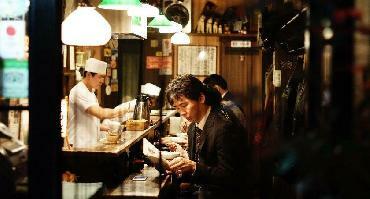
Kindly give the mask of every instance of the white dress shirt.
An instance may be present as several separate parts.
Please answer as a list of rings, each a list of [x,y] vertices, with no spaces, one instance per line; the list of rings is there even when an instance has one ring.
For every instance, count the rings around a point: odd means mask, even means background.
[[[90,106],[99,106],[98,101],[95,94],[88,89],[85,84],[81,81],[71,89],[69,97],[68,123],[69,143],[75,147],[82,148],[91,147],[97,145],[98,141],[98,135],[100,128],[100,120],[96,117],[85,112]]]

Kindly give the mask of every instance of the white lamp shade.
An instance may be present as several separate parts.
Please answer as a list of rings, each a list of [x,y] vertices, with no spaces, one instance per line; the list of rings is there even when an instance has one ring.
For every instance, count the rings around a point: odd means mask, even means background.
[[[111,27],[105,18],[96,11],[94,7],[79,7],[69,15],[62,23],[62,42],[67,45],[86,46],[97,46],[104,45],[110,40],[111,36]]]
[[[190,43],[190,39],[188,35],[186,33],[180,32],[178,32],[174,34],[171,38],[171,42],[172,44],[181,45],[186,45]]]
[[[173,33],[180,32],[182,29],[182,25],[175,22],[174,21],[170,21],[171,25],[172,26],[164,27],[159,28],[159,33]]]
[[[155,17],[159,15],[159,9],[156,7],[152,6],[148,4],[142,4],[141,7],[137,7],[131,8],[128,10],[128,16],[134,16],[151,17]]]

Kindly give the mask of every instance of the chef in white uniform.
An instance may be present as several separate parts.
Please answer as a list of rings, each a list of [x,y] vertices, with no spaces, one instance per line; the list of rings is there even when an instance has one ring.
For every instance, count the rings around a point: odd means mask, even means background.
[[[121,106],[114,109],[104,108],[100,107],[96,96],[94,92],[97,89],[103,84],[106,73],[107,63],[90,57],[86,62],[85,70],[83,75],[83,79],[71,89],[69,97],[68,124],[68,137],[69,143],[78,148],[88,148],[97,145],[100,130],[109,130],[100,124],[100,120],[108,118],[113,118],[118,117],[126,113],[126,109]]]

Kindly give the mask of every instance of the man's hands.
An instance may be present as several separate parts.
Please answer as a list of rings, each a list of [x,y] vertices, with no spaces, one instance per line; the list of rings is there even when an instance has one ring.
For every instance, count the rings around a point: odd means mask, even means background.
[[[170,169],[171,171],[179,175],[181,175],[184,173],[193,173],[196,169],[196,162],[193,161],[186,158],[180,157],[178,157],[174,159],[169,163]]]
[[[169,149],[172,153],[173,152],[177,151],[179,147],[181,148],[179,145],[173,142],[168,142],[164,144],[169,148]]]
[[[188,155],[187,151],[183,149],[180,145],[174,142],[170,142],[172,141],[168,142],[163,143],[168,147],[171,152],[179,152],[181,157],[183,157],[187,159],[189,159],[188,156]]]

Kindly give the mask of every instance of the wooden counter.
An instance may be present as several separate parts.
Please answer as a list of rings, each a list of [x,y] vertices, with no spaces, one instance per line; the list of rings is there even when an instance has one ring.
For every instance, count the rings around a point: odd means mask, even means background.
[[[123,138],[121,142],[116,144],[108,144],[100,143],[97,146],[89,148],[75,148],[71,149],[63,148],[62,152],[67,154],[72,153],[82,153],[92,155],[102,154],[110,156],[118,156],[122,153],[128,151],[130,147],[145,137],[152,131],[159,126],[159,121],[157,120],[154,125],[151,126],[143,131],[126,131],[122,133],[122,138]],[[168,114],[162,118],[162,122],[164,122],[168,120],[168,119],[176,114],[176,110],[171,110],[166,113]]]
[[[110,188],[106,187],[103,183],[99,182],[92,183],[70,182],[62,182],[62,190],[64,198],[104,198],[158,198],[160,193],[161,188],[168,185],[170,183],[170,176],[167,174],[161,182],[159,177],[159,173],[154,167],[146,166],[139,172],[133,173],[123,180],[118,186],[114,188]],[[132,181],[133,177],[137,175],[142,175],[148,178],[144,181]]]
[[[169,174],[164,178],[162,182],[160,181],[159,176],[159,172],[153,167],[148,166],[144,166],[144,168],[140,172],[131,174],[123,181],[121,185],[113,189],[109,189],[103,194],[105,198],[127,198],[125,197],[131,198],[135,197],[136,198],[159,198],[160,189],[169,183]],[[135,181],[131,180],[137,175],[142,175],[148,178],[144,181]]]

